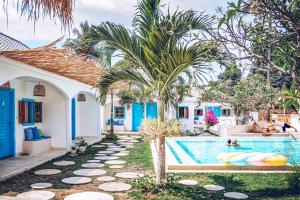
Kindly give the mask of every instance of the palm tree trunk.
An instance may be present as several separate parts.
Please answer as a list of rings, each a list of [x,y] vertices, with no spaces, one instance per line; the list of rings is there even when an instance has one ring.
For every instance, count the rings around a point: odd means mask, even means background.
[[[113,98],[113,93],[111,93],[111,112],[110,123],[111,121],[110,126],[110,134],[113,135],[114,133],[114,119],[113,114],[114,110],[112,109],[114,109]]]
[[[164,121],[164,117],[165,105],[163,101],[159,102],[159,109],[158,128],[159,133],[158,142],[158,155],[157,170],[157,174],[156,183],[159,184],[160,184],[166,180],[166,176],[165,155],[165,136],[161,129],[162,124]]]

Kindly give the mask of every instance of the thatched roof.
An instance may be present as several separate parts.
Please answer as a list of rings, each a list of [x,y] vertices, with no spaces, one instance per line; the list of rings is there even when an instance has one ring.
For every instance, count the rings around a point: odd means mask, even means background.
[[[56,48],[51,45],[48,45],[43,47],[21,51],[6,51],[0,52],[0,55],[7,57],[12,59],[35,67],[40,69],[60,75],[68,78],[76,80],[89,85],[94,86],[98,84],[101,73],[102,75],[102,70],[99,65],[98,67],[96,62],[87,60],[86,56],[76,54],[69,49],[63,48]]]

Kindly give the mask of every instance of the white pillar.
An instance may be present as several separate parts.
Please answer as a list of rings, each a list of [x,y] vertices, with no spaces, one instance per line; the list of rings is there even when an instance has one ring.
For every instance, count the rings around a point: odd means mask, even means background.
[[[67,150],[71,150],[72,142],[72,115],[71,117],[72,109],[72,98],[67,98],[66,101],[66,146]]]
[[[100,136],[101,136],[104,130],[104,106],[100,104],[99,105],[99,118],[100,132]]]

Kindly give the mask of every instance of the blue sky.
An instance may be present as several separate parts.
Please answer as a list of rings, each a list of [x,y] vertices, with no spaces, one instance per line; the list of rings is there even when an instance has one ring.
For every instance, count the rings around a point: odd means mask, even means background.
[[[16,10],[16,4],[12,5],[15,0],[11,0],[8,9],[8,18],[2,10],[0,13],[0,31],[23,42],[30,47],[37,47],[45,45],[53,41],[62,36],[69,37],[69,34],[62,31],[59,24],[53,20],[48,19],[48,18],[40,20],[36,23],[35,30],[33,22],[29,22],[24,18],[20,18],[20,17]],[[103,21],[112,21],[129,27],[131,22],[132,17],[135,11],[135,6],[138,0],[104,0],[106,1],[98,0],[76,0],[74,14],[74,27],[78,27],[79,23],[85,20],[89,21],[90,23],[97,24]],[[215,13],[216,8],[220,6],[226,7],[227,1],[221,0],[162,0],[163,4],[170,5],[170,8],[174,10],[177,6],[181,9],[193,9],[199,11],[205,11],[212,14]]]

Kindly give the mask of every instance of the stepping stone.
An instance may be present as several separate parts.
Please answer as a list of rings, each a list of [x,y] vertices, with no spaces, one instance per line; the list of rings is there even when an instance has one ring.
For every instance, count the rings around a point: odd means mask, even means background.
[[[121,148],[107,148],[108,152],[109,151],[119,152],[125,150],[127,149]]]
[[[104,166],[104,164],[96,163],[85,163],[81,165],[81,167],[88,168],[100,168]]]
[[[110,151],[104,150],[102,151],[98,151],[98,154],[110,154],[114,153],[114,151]]]
[[[129,140],[129,142],[134,143],[138,143],[140,141],[136,140],[132,139],[134,140]]]
[[[107,182],[109,183],[104,183],[100,185],[99,184],[99,189],[107,192],[119,192],[126,191],[130,190],[132,186],[128,184],[121,182]]]
[[[54,162],[53,165],[60,166],[66,166],[73,165],[76,163],[72,161],[56,161],[58,162]]]
[[[105,182],[110,181],[108,182],[113,181],[117,178],[110,176],[100,176],[102,177],[98,177],[97,180],[103,182]]]
[[[124,172],[120,173],[118,173],[114,176],[121,178],[130,179],[135,179],[141,177],[145,176],[144,175],[136,172]]]
[[[79,192],[81,193],[76,193],[69,195],[64,198],[64,200],[114,200],[114,197],[111,195],[105,193],[99,192]]]
[[[120,152],[113,155],[117,156],[121,156],[120,157],[124,156],[128,156],[130,154],[128,153]]]
[[[104,148],[106,146],[104,145],[93,145],[90,147],[97,148]]]
[[[22,193],[18,195],[17,194],[17,199],[20,198],[18,199],[35,200],[49,200],[54,198],[55,197],[55,193],[48,191],[41,190],[37,190],[35,191],[31,191]]]
[[[81,176],[99,176],[103,175],[107,173],[105,170],[99,169],[80,169],[75,171],[74,170],[73,174]]]
[[[69,178],[65,178],[61,180],[63,183],[70,184],[74,185],[85,184],[92,182],[92,179],[88,177],[67,177]]]
[[[112,169],[117,169],[124,168],[124,166],[122,165],[110,165],[109,168]]]
[[[50,183],[45,182],[41,182],[39,183],[35,183],[31,185],[31,188],[34,189],[44,189],[52,187],[52,184]]]
[[[205,190],[216,191],[220,191],[226,189],[223,187],[218,185],[208,184],[206,185],[204,185],[203,188],[207,189]]]
[[[95,156],[107,156],[107,154],[97,154],[99,153],[95,154]]]
[[[117,143],[128,142],[128,140],[124,139],[120,139],[122,140],[117,140]]]
[[[189,179],[184,179],[186,180],[181,180],[177,183],[183,184],[181,185],[192,186],[196,185],[199,183],[197,181]]]
[[[98,160],[88,160],[85,162],[90,163],[100,163],[102,161]]]
[[[54,175],[62,172],[60,171],[62,170],[54,169],[41,169],[43,170],[38,170],[34,172],[34,174],[39,175]]]
[[[111,156],[103,156],[101,157],[95,157],[95,159],[106,161],[109,160],[115,160],[119,159],[119,157]]]
[[[105,161],[105,164],[112,165],[119,165],[124,164],[127,162],[123,160],[108,160],[110,161]]]
[[[113,145],[115,143],[103,142],[100,144],[107,145]]]
[[[224,196],[229,198],[236,199],[247,199],[248,197],[249,196],[243,193],[235,192],[227,192],[223,194],[225,195]]]
[[[15,197],[8,196],[4,196],[0,195],[0,200],[17,200],[17,198]]]

